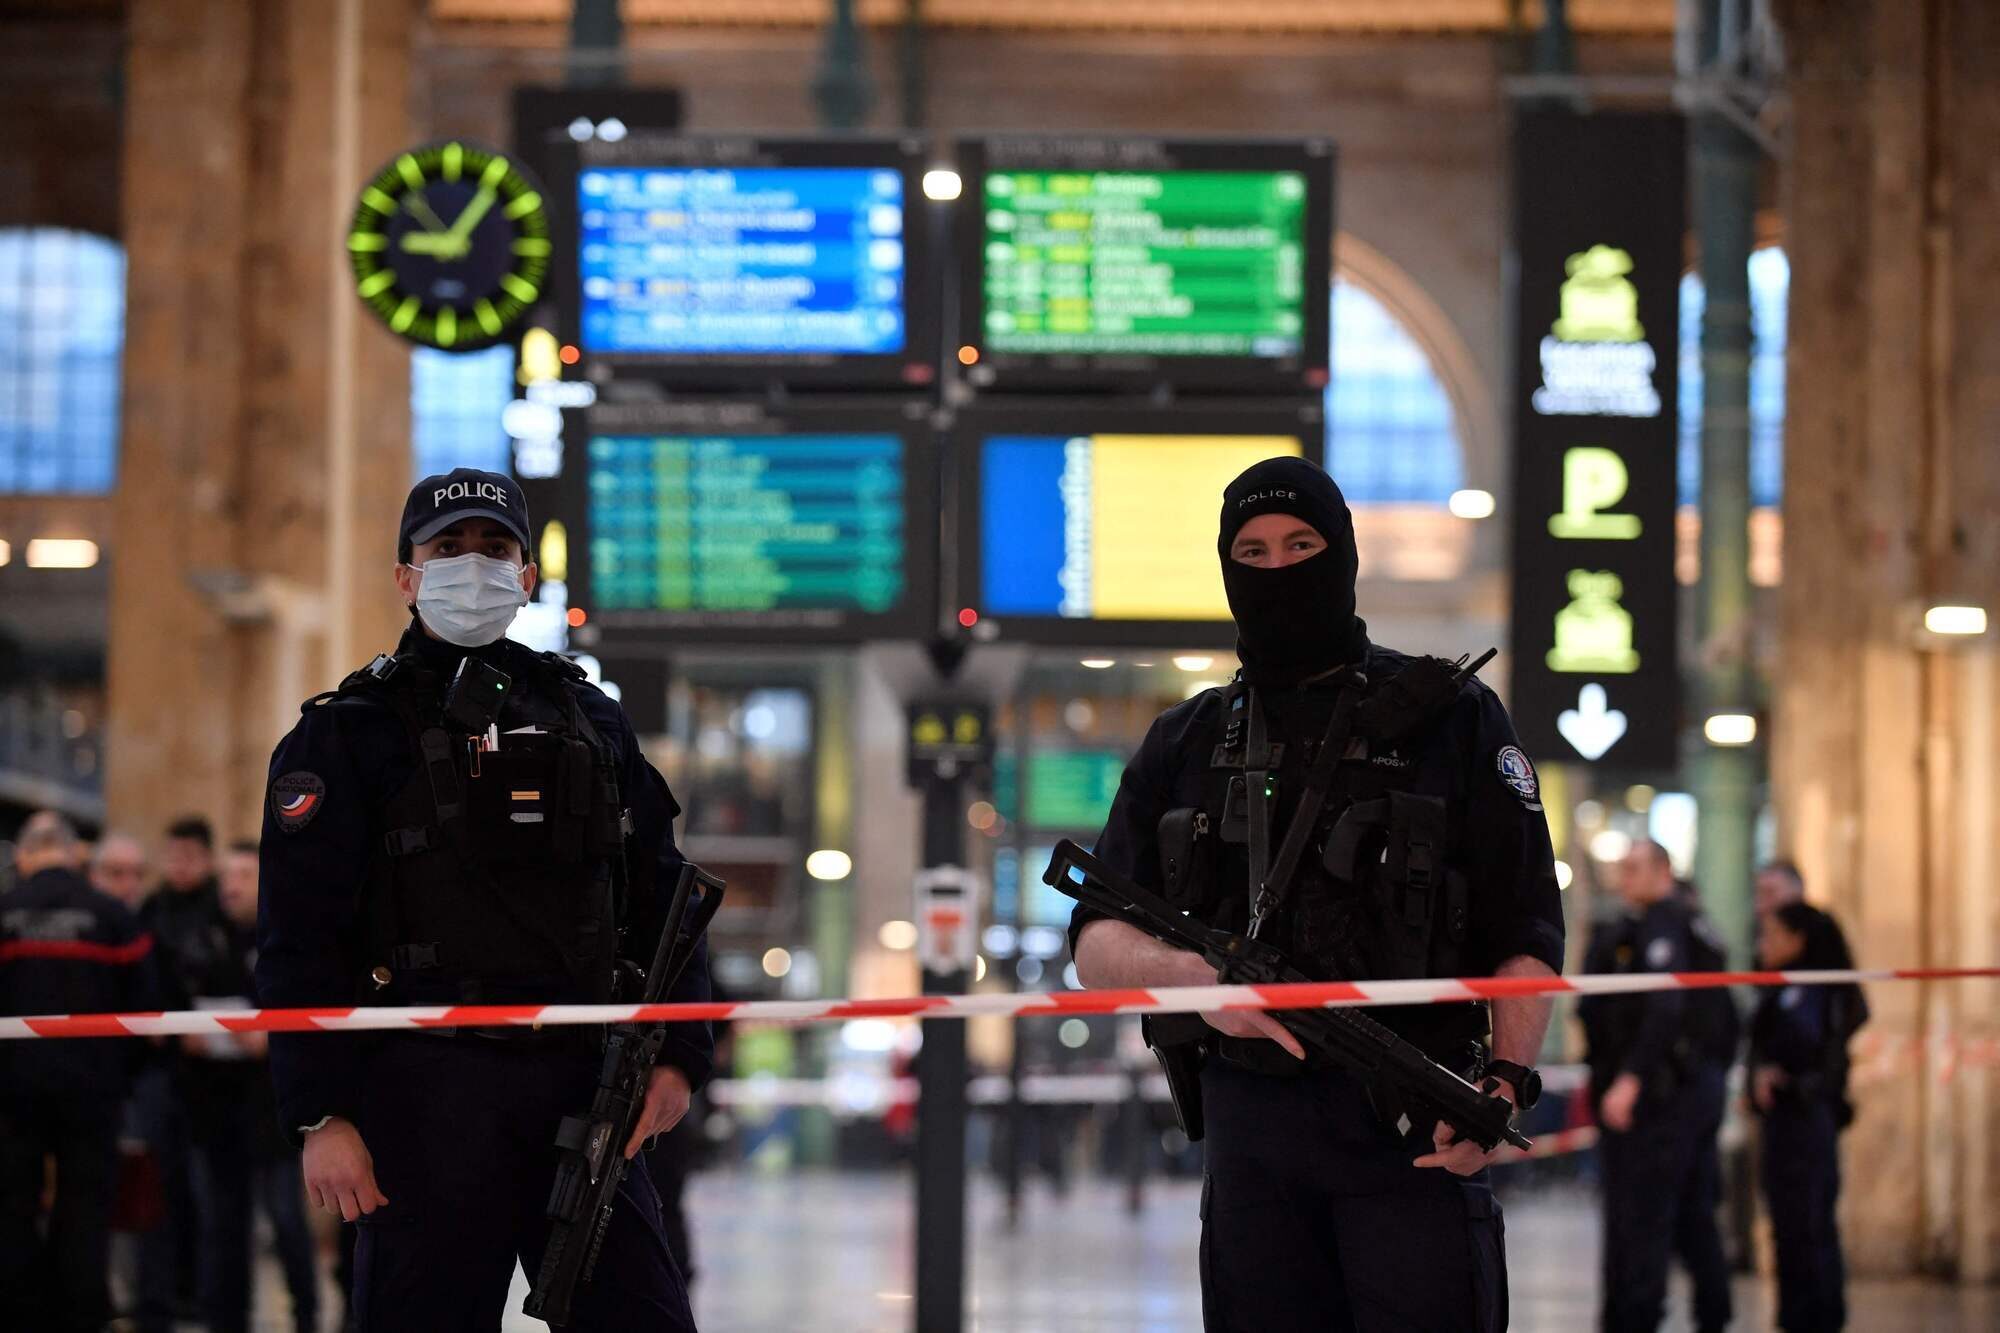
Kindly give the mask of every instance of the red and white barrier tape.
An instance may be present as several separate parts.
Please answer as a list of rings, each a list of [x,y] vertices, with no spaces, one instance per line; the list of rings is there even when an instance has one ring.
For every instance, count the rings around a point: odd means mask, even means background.
[[[1076,1015],[1429,1004],[1567,994],[1626,994],[1735,985],[1774,986],[2000,978],[2000,967],[1974,968],[1623,974],[1562,977],[1475,978],[1008,993],[888,998],[662,1004],[351,1007],[0,1017],[0,1039],[193,1035],[233,1032],[343,1032],[486,1026],[543,1027],[633,1021],[761,1021],[817,1023],[867,1018]]]

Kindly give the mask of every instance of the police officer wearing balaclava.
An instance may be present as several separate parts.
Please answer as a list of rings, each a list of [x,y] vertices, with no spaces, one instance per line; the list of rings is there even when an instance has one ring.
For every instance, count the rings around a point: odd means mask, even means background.
[[[1127,769],[1096,851],[1104,861],[1212,924],[1240,932],[1249,918],[1251,862],[1282,840],[1342,692],[1358,691],[1351,732],[1281,913],[1261,936],[1318,979],[1553,974],[1563,958],[1564,927],[1537,777],[1495,695],[1448,664],[1375,646],[1356,612],[1357,557],[1350,511],[1334,481],[1312,463],[1282,457],[1255,464],[1224,490],[1218,550],[1243,671],[1229,687],[1204,691],[1158,717]],[[1507,1300],[1501,1218],[1484,1170],[1492,1156],[1425,1118],[1406,1115],[1391,1091],[1312,1057],[1267,1013],[1236,1011],[1203,1015],[1197,1046],[1175,1045],[1164,1023],[1150,1035],[1181,1057],[1197,1059],[1206,1144],[1200,1272],[1208,1330],[1493,1330],[1506,1326]],[[1549,1017],[1546,1000],[1506,999],[1485,1006],[1445,1005],[1371,1011],[1434,1059],[1525,1107],[1540,1093],[1533,1065]],[[1080,978],[1095,987],[1215,984],[1213,968],[1124,924],[1077,909],[1070,936]],[[1268,798],[1248,798],[1247,778],[1264,771]],[[1281,749],[1254,754],[1258,737]]]
[[[464,469],[422,480],[409,495],[402,520],[394,584],[413,617],[397,648],[311,702],[272,758],[262,837],[257,997],[267,1007],[608,1001],[617,958],[650,959],[681,858],[671,834],[678,804],[643,755],[626,715],[563,657],[533,652],[502,637],[536,582],[524,496],[509,477]],[[351,1306],[358,1330],[498,1328],[515,1263],[539,1271],[560,1120],[589,1106],[601,1034],[592,1028],[511,1028],[273,1035],[270,1054],[283,1128],[300,1138],[310,1201],[359,1224]],[[571,1329],[693,1329],[685,1286],[671,1259],[649,1175],[626,1172],[593,1280],[579,1288]],[[700,1024],[672,1027],[627,1156],[679,1119],[712,1066],[709,1031]],[[670,999],[707,999],[706,955],[699,953]]]

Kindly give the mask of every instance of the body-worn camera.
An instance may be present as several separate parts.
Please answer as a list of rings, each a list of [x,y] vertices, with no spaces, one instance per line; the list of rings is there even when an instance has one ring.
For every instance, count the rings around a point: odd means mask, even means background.
[[[444,700],[444,717],[451,727],[467,735],[483,735],[496,724],[511,687],[511,677],[490,664],[467,654],[455,674]]]

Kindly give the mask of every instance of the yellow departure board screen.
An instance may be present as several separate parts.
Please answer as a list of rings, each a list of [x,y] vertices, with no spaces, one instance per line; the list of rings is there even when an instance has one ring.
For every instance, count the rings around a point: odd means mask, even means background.
[[[1304,456],[1303,441],[1291,435],[1161,434],[1058,435],[989,434],[980,442],[980,611],[984,614],[1108,621],[1225,621],[1230,618],[1214,546],[1224,485],[1253,463],[1275,456]]]

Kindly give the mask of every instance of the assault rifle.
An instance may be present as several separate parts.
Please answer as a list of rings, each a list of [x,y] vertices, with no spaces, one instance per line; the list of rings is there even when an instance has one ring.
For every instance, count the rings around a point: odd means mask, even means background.
[[[653,1070],[666,1036],[664,1024],[628,1022],[609,1027],[592,1106],[586,1114],[563,1117],[555,1142],[563,1152],[546,1212],[553,1222],[538,1276],[524,1306],[526,1313],[559,1328],[568,1322],[577,1285],[591,1281],[621,1182],[631,1165],[622,1152],[640,1122]],[[690,863],[682,863],[651,966],[644,975],[640,1004],[662,1003],[681,976],[722,899],[725,883]],[[692,893],[698,880],[704,890],[697,901]]]
[[[1271,1015],[1295,1035],[1308,1051],[1323,1055],[1373,1087],[1386,1087],[1410,1113],[1432,1115],[1489,1152],[1503,1141],[1526,1149],[1532,1142],[1511,1125],[1513,1108],[1504,1098],[1484,1093],[1378,1022],[1351,1008],[1274,1009]],[[1172,946],[1196,953],[1216,969],[1221,983],[1259,985],[1311,981],[1268,944],[1200,923],[1105,864],[1069,839],[1057,843],[1044,882],[1095,911],[1124,922]],[[1082,872],[1081,881],[1071,876],[1072,869]]]

